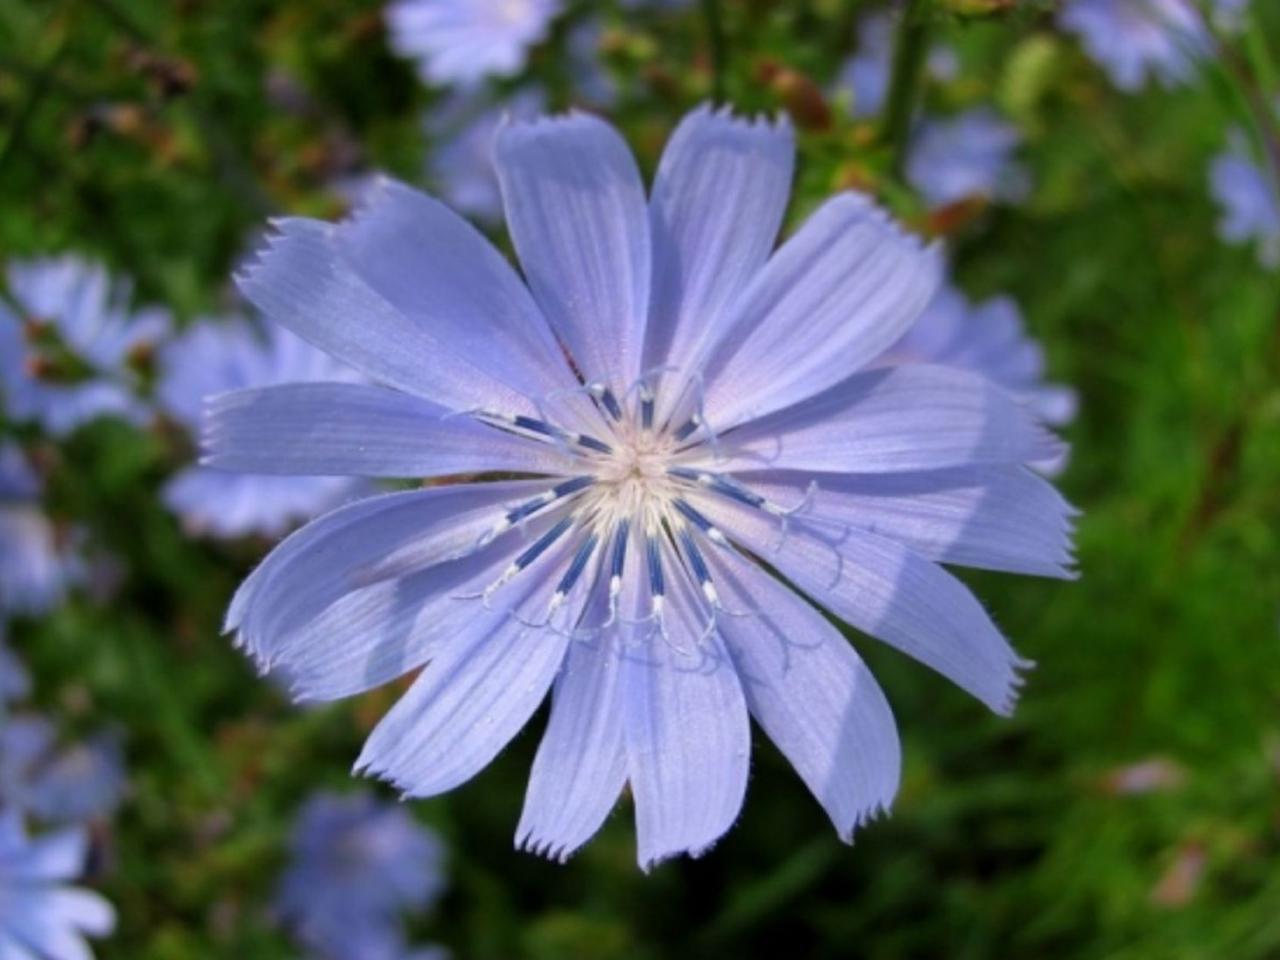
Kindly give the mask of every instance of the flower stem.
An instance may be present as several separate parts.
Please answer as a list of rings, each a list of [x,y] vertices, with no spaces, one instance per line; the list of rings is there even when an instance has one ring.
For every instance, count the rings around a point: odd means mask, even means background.
[[[722,14],[719,0],[701,0],[702,11],[707,24],[710,46],[712,73],[712,97],[717,103],[724,102],[724,75],[727,56],[727,47]]]
[[[894,171],[900,173],[905,165],[911,124],[919,94],[925,65],[928,40],[927,7],[930,0],[907,0],[897,32],[883,131],[884,140],[893,148]]]

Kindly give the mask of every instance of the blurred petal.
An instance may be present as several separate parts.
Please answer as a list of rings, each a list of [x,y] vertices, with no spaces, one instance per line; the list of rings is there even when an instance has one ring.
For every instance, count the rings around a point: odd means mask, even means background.
[[[640,372],[650,281],[650,234],[644,187],[628,146],[611,126],[593,117],[577,113],[532,123],[513,123],[500,132],[495,143],[495,163],[503,193],[508,226],[530,287],[547,317],[565,343],[587,382],[605,381],[616,391],[625,391]]]
[[[794,138],[788,122],[738,119],[729,112],[704,106],[688,114],[673,133],[662,156],[649,206],[654,247],[653,288],[644,369],[680,362],[698,342],[715,335],[714,323],[763,267],[775,243],[789,197],[794,159]]]
[[[491,471],[556,472],[572,467],[572,462],[553,446],[518,437],[463,416],[450,416],[447,410],[419,397],[371,385],[336,383],[299,383],[222,393],[208,402],[202,441],[206,453],[201,462],[217,469],[263,474],[388,477],[431,477]]]
[[[17,940],[0,928],[0,956],[8,960],[43,960]]]
[[[841,837],[848,843],[857,827],[889,809],[900,781],[901,753],[894,717],[874,678],[845,638],[814,608],[754,564],[724,550],[710,555],[716,582],[727,608],[754,612],[751,616],[720,617],[720,628],[737,667],[751,714],[788,759],[830,816]]]
[[[48,881],[69,880],[79,875],[84,867],[88,849],[88,836],[83,827],[72,827],[30,838],[21,850],[6,857],[4,864],[4,874],[6,878],[30,881]]]
[[[1061,447],[1024,406],[982,376],[953,368],[913,364],[864,372],[817,396],[765,418],[747,424],[723,439],[723,460],[716,469],[737,470],[771,467],[831,472],[878,473],[936,469],[986,463],[1021,464],[1052,456]]]
[[[770,259],[737,301],[695,370],[700,368],[705,386],[705,417],[718,431],[795,403],[841,381],[880,355],[904,333],[933,295],[941,275],[941,260],[935,248],[925,249],[864,196],[848,193],[827,201]]]

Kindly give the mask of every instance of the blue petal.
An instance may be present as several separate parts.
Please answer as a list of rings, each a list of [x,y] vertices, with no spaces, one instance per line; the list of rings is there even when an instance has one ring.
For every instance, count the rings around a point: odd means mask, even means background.
[[[647,871],[662,860],[684,853],[697,857],[710,848],[732,825],[740,811],[745,793],[750,758],[750,732],[746,702],[733,664],[717,635],[706,631],[706,621],[685,577],[673,577],[667,606],[669,639],[651,630],[626,652],[621,674],[629,779],[635,800],[639,865]]]
[[[605,381],[616,391],[625,391],[640,372],[651,275],[649,223],[643,185],[630,149],[613,128],[596,118],[577,113],[564,117],[530,123],[513,123],[499,133],[495,147],[495,163],[502,189],[509,228],[528,282],[543,310],[588,381]]]
[[[516,837],[516,845],[563,862],[595,834],[617,801],[627,773],[618,682],[620,655],[612,635],[599,641],[571,643],[555,687],[550,720],[535,759]]]
[[[805,519],[832,530],[847,525],[892,539],[930,560],[980,568],[1064,578],[1074,577],[1072,547],[1074,510],[1048,482],[1024,468],[997,464],[932,471],[880,474],[783,472],[739,473],[737,479],[774,503],[790,506],[804,503],[807,496],[813,497],[811,507],[802,510]]]
[[[528,626],[514,616],[499,617],[496,627],[490,618],[480,617],[454,634],[404,695],[371,733],[355,768],[390,781],[408,796],[423,797],[441,794],[465,782],[486,766],[527,722],[546,695],[564,658],[568,639],[562,632]],[[524,598],[530,613],[551,598],[550,577],[537,577],[530,595]]]
[[[873,676],[848,643],[818,611],[757,566],[726,551],[715,551],[709,558],[726,608],[751,615],[720,617],[720,628],[739,672],[750,711],[825,808],[842,838],[848,842],[856,828],[889,808],[898,787],[901,769],[901,751],[893,715]]]
[[[35,889],[6,890],[4,925],[8,934],[41,957],[51,960],[93,960],[93,954],[81,934],[104,935],[115,927],[115,913],[109,903],[98,894],[85,890],[67,888]]]
[[[793,407],[749,423],[724,438],[718,470],[773,468],[830,472],[879,473],[936,469],[987,463],[1016,465],[1047,458],[1060,451],[1060,444],[1039,424],[1029,409],[982,376],[955,368],[915,364],[867,371]]]
[[[868,364],[900,338],[930,300],[940,280],[942,265],[936,248],[924,249],[865,197],[850,192],[827,201],[770,259],[733,306],[731,318],[717,328],[718,336],[692,364],[702,372],[705,384],[705,417],[717,430],[724,430],[751,416],[760,416],[793,404],[837,383]]]
[[[477,594],[499,577],[516,553],[508,538],[473,557],[433,565],[418,573],[382,581],[344,595],[309,622],[275,638],[269,665],[288,680],[291,694],[298,700],[333,700],[365,692],[421,666],[457,633],[494,629],[508,614],[500,608],[487,609],[478,599],[459,597]]]
[[[1011,714],[1021,680],[1018,672],[1032,665],[1017,656],[970,591],[946,571],[887,538],[850,528],[837,534],[793,518],[784,536],[775,519],[761,512],[709,497],[701,499],[698,507],[729,536],[776,568],[810,597],[856,628],[899,649],[942,674],[999,714]]]
[[[402,313],[364,282],[335,249],[335,227],[318,221],[288,218],[275,224],[279,231],[259,253],[259,259],[237,278],[244,295],[270,318],[374,380],[419,395],[453,409],[488,407],[512,411],[533,409],[519,392],[490,375],[485,358],[451,356],[433,329]]]
[[[2,859],[4,876],[11,881],[44,882],[69,880],[78,876],[83,871],[88,850],[88,835],[83,827],[76,826],[25,839],[16,848],[12,847],[10,838],[6,837],[5,846],[10,848],[3,851]],[[11,811],[7,816],[17,819],[19,815]]]
[[[504,383],[533,398],[578,386],[548,323],[513,268],[477,230],[443,204],[404,185],[383,178],[353,217],[336,227],[334,248],[369,286],[406,317],[431,332],[446,353],[480,366]]]
[[[508,434],[466,417],[448,415],[447,410],[419,397],[375,386],[345,383],[297,383],[224,393],[208,401],[202,439],[205,465],[225,470],[264,474],[388,477],[430,477],[490,471],[542,473],[562,472],[572,466],[571,460],[554,447]]]
[[[653,289],[644,365],[646,370],[683,361],[698,342],[715,334],[715,323],[765,264],[774,245],[789,196],[794,161],[794,138],[788,122],[747,121],[705,106],[688,114],[669,139],[654,182],[650,211],[654,248]]]
[[[239,588],[228,611],[224,629],[237,631],[237,642],[268,665],[287,634],[311,620],[346,593],[471,552],[502,515],[503,507],[545,490],[546,482],[512,482],[453,486],[389,494],[352,503],[309,524],[279,544]]]

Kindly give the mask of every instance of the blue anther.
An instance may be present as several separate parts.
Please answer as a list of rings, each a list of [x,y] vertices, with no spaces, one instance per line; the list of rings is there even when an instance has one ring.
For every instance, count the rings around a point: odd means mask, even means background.
[[[698,418],[694,417],[688,421],[675,432],[674,439],[678,442],[683,441],[696,431],[700,425]]]
[[[655,537],[651,536],[647,538],[647,553],[650,590],[653,597],[662,597],[665,592],[665,586],[658,541]]]
[[[595,481],[590,477],[578,477],[563,482],[550,489],[551,498],[549,499],[544,495],[532,499],[511,509],[505,516],[506,523],[514,525],[529,516],[558,499],[579,491],[591,485]]]
[[[694,574],[700,584],[705,584],[711,581],[710,574],[705,562],[690,532],[686,529],[681,532],[681,540]]]
[[[612,449],[606,444],[588,435],[582,434],[577,434],[574,438],[577,443],[582,446],[595,451],[606,454],[612,453]]]
[[[561,431],[544,421],[522,415],[518,415],[513,418],[513,427],[551,437],[561,436]]]
[[[629,522],[624,520],[618,524],[614,542],[611,563],[611,577],[621,577],[624,568],[629,530]]]
[[[582,574],[593,552],[597,542],[597,535],[591,534],[584,542],[574,557],[556,589],[556,594],[566,595],[570,592]]]
[[[606,387],[602,391],[600,399],[606,410],[614,420],[621,420],[623,412],[617,400],[610,389]]]
[[[561,520],[537,541],[523,552],[513,563],[518,570],[523,570],[540,556],[569,529],[573,522],[572,518],[566,517]]]
[[[704,532],[710,531],[714,525],[703,515],[689,504],[683,500],[678,499],[672,502],[678,511],[697,527]]]
[[[552,488],[552,493],[558,498],[577,492],[591,485],[595,482],[594,478],[587,476],[581,476],[564,481]]]

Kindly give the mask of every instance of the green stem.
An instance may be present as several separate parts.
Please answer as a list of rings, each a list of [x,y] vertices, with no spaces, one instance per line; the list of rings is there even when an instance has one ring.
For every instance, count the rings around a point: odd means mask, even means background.
[[[64,52],[66,38],[65,34],[57,40],[52,51],[43,63],[29,79],[30,84],[27,96],[18,113],[11,123],[9,135],[0,149],[0,173],[4,170],[10,158],[16,155],[29,123],[45,97],[56,85],[55,73]]]
[[[897,32],[883,132],[884,141],[892,147],[895,172],[900,173],[905,166],[910,130],[920,92],[924,71],[928,41],[927,8],[930,0],[908,0]]]
[[[719,0],[702,0],[701,5],[709,33],[712,68],[712,95],[714,102],[724,102],[724,78],[727,56],[727,46]]]

